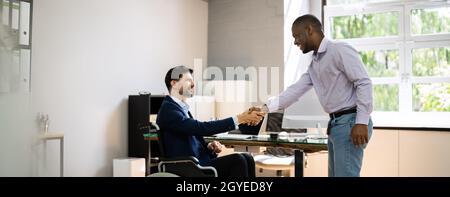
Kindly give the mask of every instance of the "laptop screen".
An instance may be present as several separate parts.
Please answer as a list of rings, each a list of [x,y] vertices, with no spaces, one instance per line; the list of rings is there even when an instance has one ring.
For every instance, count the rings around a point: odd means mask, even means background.
[[[236,130],[241,134],[254,135],[258,135],[259,132],[263,122],[263,120],[257,125],[253,126],[244,124],[240,124],[239,126],[239,130]],[[229,132],[232,133],[237,133],[235,132]]]
[[[282,128],[282,126],[284,114],[283,112],[275,112],[271,113],[268,113],[266,117],[267,117],[267,120],[263,119],[258,125],[252,126],[243,124],[239,125],[239,130],[233,131],[228,133],[235,133],[253,135],[264,134],[268,132],[271,133],[278,133],[283,131],[287,132],[300,133],[306,133],[307,130],[303,128],[296,129],[290,128]]]
[[[268,116],[266,131],[270,133],[280,132],[285,131],[283,132],[294,133],[305,133],[308,131],[304,128],[282,128],[283,122],[284,113],[280,112],[275,112],[273,113],[269,113]]]
[[[282,130],[282,122],[284,113],[275,112],[273,113],[268,113],[267,120],[267,124],[266,131],[269,132],[281,132]]]

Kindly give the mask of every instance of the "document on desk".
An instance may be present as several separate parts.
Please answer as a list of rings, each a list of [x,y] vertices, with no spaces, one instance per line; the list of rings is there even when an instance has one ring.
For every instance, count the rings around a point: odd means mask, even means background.
[[[311,133],[289,133],[282,135],[281,134],[278,136],[282,137],[284,137],[293,138],[291,137],[297,138],[314,139],[327,139],[327,137],[328,136],[319,134]],[[269,132],[269,134],[271,133],[275,133],[273,132]]]
[[[307,139],[326,139],[329,138],[325,135],[315,134],[309,134],[308,136],[307,134]]]
[[[244,140],[248,140],[253,138],[251,137],[255,135],[236,134],[230,134],[226,133],[223,133],[214,135],[217,139],[229,139]]]

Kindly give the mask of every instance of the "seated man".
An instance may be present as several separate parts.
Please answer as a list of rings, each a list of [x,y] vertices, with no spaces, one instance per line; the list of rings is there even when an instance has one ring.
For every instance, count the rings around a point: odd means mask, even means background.
[[[255,164],[252,156],[247,154],[233,154],[221,157],[217,157],[217,153],[221,152],[223,146],[218,141],[214,141],[207,144],[203,137],[236,129],[237,125],[242,124],[251,124],[256,125],[263,119],[264,112],[251,112],[247,111],[236,116],[221,120],[204,122],[193,119],[186,103],[186,99],[193,96],[194,92],[194,84],[192,75],[193,70],[183,66],[178,66],[169,70],[165,77],[165,83],[169,91],[170,95],[165,98],[160,108],[157,118],[157,123],[164,134],[163,144],[165,144],[165,151],[166,157],[172,157],[193,156],[197,158],[202,166],[211,166],[215,167],[220,177],[255,177]]]

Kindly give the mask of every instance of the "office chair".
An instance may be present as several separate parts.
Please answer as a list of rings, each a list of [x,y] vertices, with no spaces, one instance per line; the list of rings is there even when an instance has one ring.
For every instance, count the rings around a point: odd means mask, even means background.
[[[170,173],[178,176],[185,177],[217,177],[218,175],[217,171],[214,167],[208,166],[200,166],[198,159],[192,156],[184,157],[179,157],[169,158],[165,156],[165,152],[164,135],[156,124],[155,125],[157,128],[157,133],[159,141],[160,153],[161,154],[160,161],[158,165],[158,171],[161,173]]]

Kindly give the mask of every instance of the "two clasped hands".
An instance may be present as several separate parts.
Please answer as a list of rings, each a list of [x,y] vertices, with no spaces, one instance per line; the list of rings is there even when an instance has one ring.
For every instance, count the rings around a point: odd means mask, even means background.
[[[268,111],[267,107],[265,106],[254,106],[245,111],[242,113],[237,115],[237,120],[239,124],[244,124],[253,126],[258,125]],[[220,153],[222,151],[223,147],[223,146],[220,142],[216,141],[213,141],[209,143],[207,147],[212,151],[216,153]]]
[[[258,125],[268,111],[267,107],[265,105],[263,106],[254,106],[250,108],[246,111],[238,115],[237,114],[238,123],[241,124],[245,124],[253,126]]]

